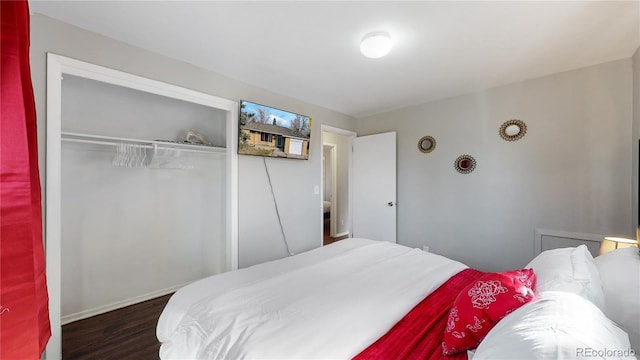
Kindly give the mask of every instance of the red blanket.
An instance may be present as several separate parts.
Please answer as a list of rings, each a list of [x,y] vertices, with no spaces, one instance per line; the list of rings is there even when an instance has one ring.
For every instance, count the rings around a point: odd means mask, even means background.
[[[443,356],[441,345],[449,311],[459,292],[466,286],[485,273],[471,269],[465,269],[452,277],[417,305],[383,336],[355,357],[356,360],[403,359],[433,359],[466,360],[467,356],[465,352],[452,356]]]

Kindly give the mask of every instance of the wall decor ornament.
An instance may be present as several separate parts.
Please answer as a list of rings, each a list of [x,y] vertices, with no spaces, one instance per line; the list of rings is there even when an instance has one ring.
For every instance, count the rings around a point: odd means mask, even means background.
[[[418,148],[421,152],[425,153],[429,153],[433,151],[435,149],[436,145],[436,139],[431,136],[423,136],[418,142]]]
[[[512,119],[505,122],[500,126],[499,133],[502,138],[507,141],[515,141],[520,139],[526,134],[527,128],[526,124],[522,120],[516,119]]]
[[[460,156],[455,160],[454,165],[455,169],[460,173],[465,174],[471,173],[475,168],[477,163],[475,159],[470,155],[465,154]]]

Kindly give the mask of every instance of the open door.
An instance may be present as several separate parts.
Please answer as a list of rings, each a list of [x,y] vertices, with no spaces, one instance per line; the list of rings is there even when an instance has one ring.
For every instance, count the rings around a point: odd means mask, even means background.
[[[397,242],[396,235],[396,131],[353,138],[353,169],[352,204],[353,208],[352,229],[352,236],[356,237],[382,241]]]

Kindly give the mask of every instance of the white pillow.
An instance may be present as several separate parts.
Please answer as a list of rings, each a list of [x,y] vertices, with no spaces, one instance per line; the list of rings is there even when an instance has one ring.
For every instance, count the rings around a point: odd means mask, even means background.
[[[524,305],[501,320],[486,336],[475,351],[473,360],[492,359],[543,359],[612,358],[635,359],[633,350],[630,346],[627,334],[608,318],[591,302],[576,294],[565,292],[547,291],[539,299]]]
[[[612,320],[621,326],[629,335],[632,347],[640,354],[640,258],[638,249],[634,247],[629,247],[612,251],[595,258],[594,262],[598,269],[601,277],[605,298],[605,304],[604,313]]]
[[[578,294],[591,301],[602,310],[604,309],[605,299],[599,272],[595,264],[592,256],[585,245],[581,245],[575,248],[563,248],[548,250],[543,252],[526,265],[525,268],[533,268],[536,275],[536,292],[541,293],[547,291],[564,291]]]

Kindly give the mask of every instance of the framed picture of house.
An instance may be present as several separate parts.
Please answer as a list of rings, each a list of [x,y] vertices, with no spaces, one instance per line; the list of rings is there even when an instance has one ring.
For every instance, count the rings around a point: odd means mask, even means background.
[[[310,144],[311,125],[312,119],[308,116],[298,114],[259,104],[243,100],[240,102],[238,154],[308,160]]]

